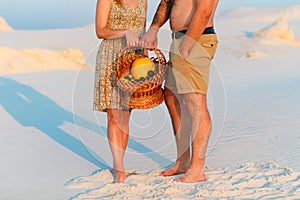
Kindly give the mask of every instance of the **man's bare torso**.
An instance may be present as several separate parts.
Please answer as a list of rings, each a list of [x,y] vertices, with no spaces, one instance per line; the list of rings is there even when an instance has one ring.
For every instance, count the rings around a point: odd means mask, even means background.
[[[170,25],[172,30],[177,31],[181,30],[186,29],[189,27],[189,24],[195,11],[196,5],[195,0],[175,0],[171,12],[170,21]],[[216,0],[212,14],[206,27],[209,27],[213,26],[213,19],[214,13],[216,9],[218,2]]]

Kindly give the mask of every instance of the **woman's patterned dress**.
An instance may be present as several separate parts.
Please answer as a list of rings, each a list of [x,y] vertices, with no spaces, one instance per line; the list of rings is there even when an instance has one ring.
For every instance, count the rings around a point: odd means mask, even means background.
[[[111,39],[103,39],[101,43],[97,54],[95,74],[94,87],[94,96],[93,109],[97,111],[106,111],[106,109],[129,109],[122,105],[121,100],[120,90],[116,84],[116,66],[118,55],[122,49],[126,46],[126,39],[124,36],[123,38]],[[139,36],[143,32],[146,16],[144,5],[144,0],[139,0],[137,8],[131,8],[124,4],[122,5],[117,4],[114,0],[112,0],[111,10],[109,15],[107,27],[113,29],[129,29],[135,31]]]

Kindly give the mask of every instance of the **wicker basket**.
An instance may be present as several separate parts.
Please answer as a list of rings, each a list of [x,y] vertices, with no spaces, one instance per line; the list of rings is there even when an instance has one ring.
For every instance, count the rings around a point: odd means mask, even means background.
[[[118,58],[116,74],[118,87],[122,90],[122,103],[127,107],[134,109],[147,109],[152,108],[160,104],[164,99],[162,84],[165,78],[167,64],[164,54],[158,49],[154,49],[150,51],[154,51],[156,58],[152,57],[150,59],[155,65],[155,69],[156,73],[150,78],[142,81],[138,81],[133,79],[129,81],[124,81],[124,79],[120,79],[123,75],[125,73],[130,71],[131,65],[136,58],[145,57],[142,55],[143,49],[136,47],[125,47],[121,52]]]

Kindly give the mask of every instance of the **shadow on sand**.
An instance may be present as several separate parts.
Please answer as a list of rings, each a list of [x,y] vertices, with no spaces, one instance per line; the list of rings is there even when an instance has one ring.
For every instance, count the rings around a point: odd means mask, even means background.
[[[34,127],[47,135],[52,139],[69,150],[102,169],[110,169],[109,164],[107,163],[98,155],[81,141],[59,128],[62,125],[67,122],[80,126],[101,135],[105,136],[106,128],[78,116],[66,110],[49,98],[29,86],[20,83],[14,80],[0,76],[0,105],[17,121],[24,127]],[[170,163],[170,161],[156,152],[131,138],[129,138],[128,147],[138,152],[143,154],[151,159],[162,167]]]

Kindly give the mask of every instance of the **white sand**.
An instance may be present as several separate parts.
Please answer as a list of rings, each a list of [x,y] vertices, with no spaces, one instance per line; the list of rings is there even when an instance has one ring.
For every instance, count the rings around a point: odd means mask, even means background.
[[[112,176],[109,170],[112,164],[109,148],[106,137],[106,114],[92,112],[93,70],[66,70],[62,60],[50,59],[62,64],[60,70],[43,71],[32,73],[11,73],[0,76],[0,199],[161,199],[300,199],[300,193],[300,123],[299,119],[300,113],[300,60],[298,59],[300,47],[283,43],[277,45],[261,43],[259,38],[253,38],[252,35],[269,26],[281,17],[286,18],[289,28],[294,34],[296,40],[300,39],[299,6],[284,8],[241,8],[223,14],[216,19],[216,28],[219,39],[219,47],[212,67],[210,91],[208,97],[208,103],[213,123],[213,128],[207,154],[206,171],[208,180],[202,183],[190,184],[173,183],[173,177],[165,178],[158,176],[159,171],[171,164],[176,156],[174,139],[169,118],[164,104],[150,110],[133,112],[130,124],[131,131],[125,163],[129,176],[124,184],[111,184]],[[29,31],[14,30],[0,33],[0,45],[11,51],[18,51],[24,49],[50,49],[55,55],[69,48],[78,49],[84,54],[85,63],[94,66],[98,43],[92,26],[82,28],[59,30]],[[160,40],[160,48],[166,53],[170,39],[169,31],[162,30]],[[257,52],[258,56],[246,56],[252,52]],[[40,66],[47,58],[43,57]]]
[[[104,199],[178,199],[182,200],[187,199],[232,199],[272,199],[277,198],[292,199],[300,195],[299,184],[300,172],[294,172],[287,168],[284,168],[273,162],[263,163],[254,163],[252,162],[233,167],[226,167],[218,169],[208,168],[207,170],[208,181],[201,183],[189,184],[174,182],[172,177],[163,177],[159,176],[159,171],[155,170],[150,172],[140,174],[132,172],[129,172],[126,184],[111,184],[113,178],[109,170],[97,171],[86,177],[77,177],[64,185],[71,189],[82,189],[86,191],[73,196],[72,199],[96,199],[100,197]]]

